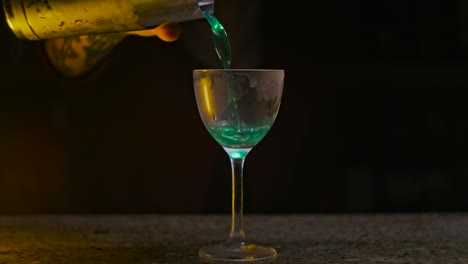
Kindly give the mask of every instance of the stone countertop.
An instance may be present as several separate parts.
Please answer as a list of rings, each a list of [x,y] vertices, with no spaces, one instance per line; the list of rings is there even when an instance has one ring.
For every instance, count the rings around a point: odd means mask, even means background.
[[[229,232],[230,215],[156,215],[0,215],[0,264],[45,264],[54,263],[67,264],[71,263],[90,264],[170,264],[175,263],[186,264],[202,262],[197,258],[197,251],[202,245],[223,241]],[[278,250],[278,257],[273,263],[288,264],[316,263],[320,264],[333,263],[390,263],[395,264],[430,263],[468,263],[468,214],[352,214],[310,215],[245,215],[244,224],[248,238],[253,242],[271,245]]]

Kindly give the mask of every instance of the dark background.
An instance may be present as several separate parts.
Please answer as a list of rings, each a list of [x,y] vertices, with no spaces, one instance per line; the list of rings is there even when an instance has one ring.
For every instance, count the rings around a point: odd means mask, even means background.
[[[468,5],[463,1],[442,1],[391,0],[371,1],[323,0],[304,2],[233,0],[217,0],[215,14],[228,31],[233,51],[233,68],[285,68],[286,76],[282,106],[276,122],[270,133],[248,156],[245,167],[245,211],[260,213],[450,211],[468,210],[467,115],[465,90],[468,85]],[[49,66],[42,53],[41,43],[15,39],[2,17],[0,27],[0,213],[217,213],[230,211],[230,166],[228,157],[206,131],[197,112],[191,77],[193,68],[221,68],[212,44],[208,24],[203,20],[184,23],[181,37],[175,43],[167,43],[155,38],[127,37],[89,76],[76,80],[62,80]]]

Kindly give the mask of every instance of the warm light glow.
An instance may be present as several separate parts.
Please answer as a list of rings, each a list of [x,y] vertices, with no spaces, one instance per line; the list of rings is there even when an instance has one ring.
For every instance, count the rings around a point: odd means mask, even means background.
[[[247,250],[255,250],[257,248],[256,244],[252,243],[251,243],[247,245]]]
[[[171,42],[176,41],[179,37],[181,33],[181,25],[178,23],[165,23],[153,29],[135,31],[127,32],[132,35],[137,35],[143,37],[151,37],[156,36],[160,38],[162,40],[167,42]]]
[[[203,101],[202,99],[203,104],[203,108],[206,114],[210,116],[214,116],[215,109],[213,97],[212,85],[212,80],[211,78],[207,76],[208,77],[204,77],[200,80],[200,84],[201,94],[203,97]]]

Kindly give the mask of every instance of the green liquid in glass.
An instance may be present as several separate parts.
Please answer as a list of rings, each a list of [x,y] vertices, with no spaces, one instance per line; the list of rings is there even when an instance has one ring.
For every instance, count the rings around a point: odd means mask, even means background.
[[[254,147],[257,143],[261,141],[268,132],[271,126],[265,125],[266,126],[250,127],[246,127],[238,129],[234,127],[228,126],[212,126],[207,128],[210,133],[221,146],[227,148],[240,149],[238,148],[248,149]]]

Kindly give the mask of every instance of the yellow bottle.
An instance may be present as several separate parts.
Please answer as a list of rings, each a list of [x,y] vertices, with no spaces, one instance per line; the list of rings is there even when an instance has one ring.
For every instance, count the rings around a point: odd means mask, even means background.
[[[135,31],[149,29],[166,22],[181,22],[200,19],[204,17],[203,12],[214,13],[214,0],[46,0],[3,0],[3,6],[8,24],[16,36],[21,39],[38,40],[62,37],[88,35]]]

